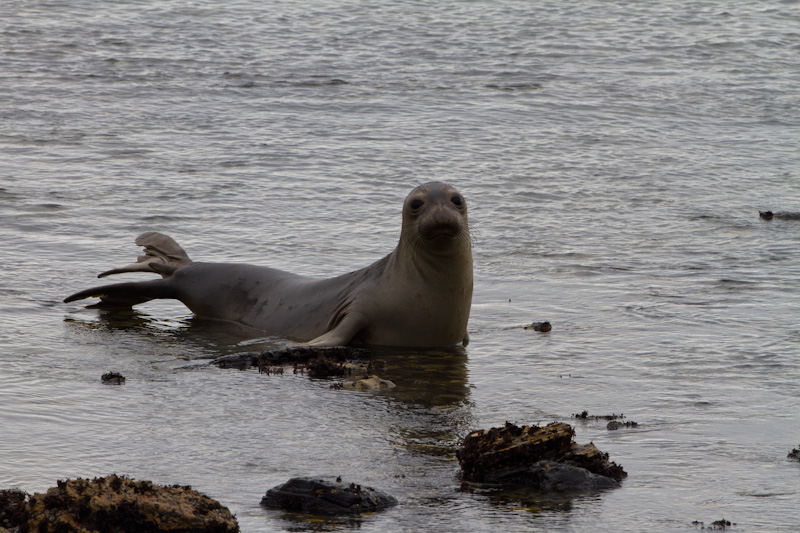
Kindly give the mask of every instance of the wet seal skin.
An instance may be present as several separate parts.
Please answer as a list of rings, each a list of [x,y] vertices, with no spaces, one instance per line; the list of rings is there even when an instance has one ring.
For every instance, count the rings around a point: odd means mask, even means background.
[[[467,329],[473,290],[473,262],[466,199],[450,184],[431,182],[416,187],[408,194],[403,205],[401,234],[397,246],[389,255],[362,269],[330,279],[314,279],[271,268],[242,264],[194,262],[171,237],[155,232],[144,233],[136,239],[136,244],[144,247],[145,253],[136,263],[102,273],[99,277],[126,272],[155,272],[163,279],[105,285],[78,292],[64,299],[66,303],[90,297],[100,297],[100,306],[130,306],[159,298],[179,300],[198,316],[235,322],[312,346],[335,346],[358,344],[404,347],[442,347],[468,343]]]

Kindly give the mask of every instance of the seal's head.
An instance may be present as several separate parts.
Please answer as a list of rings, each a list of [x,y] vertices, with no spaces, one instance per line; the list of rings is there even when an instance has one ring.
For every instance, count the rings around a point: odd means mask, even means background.
[[[402,237],[418,245],[424,243],[439,249],[463,243],[470,244],[466,199],[451,185],[439,182],[430,182],[418,186],[406,197],[403,208],[403,220]]]

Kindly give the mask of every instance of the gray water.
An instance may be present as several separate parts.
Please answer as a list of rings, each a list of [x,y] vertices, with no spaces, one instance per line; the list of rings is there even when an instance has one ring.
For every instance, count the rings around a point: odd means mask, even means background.
[[[800,221],[759,219],[758,210],[800,211],[800,4],[794,1],[612,2],[601,1],[341,2],[78,1],[60,2],[5,0],[0,12],[0,487],[43,492],[58,479],[121,474],[162,483],[189,484],[231,508],[245,531],[691,531],[725,517],[740,531],[793,531],[800,528],[800,465],[785,456],[800,443],[800,324]],[[253,262],[322,277],[360,268],[390,252],[399,235],[401,201],[413,186],[428,180],[452,181],[467,197],[475,240],[475,293],[470,324],[471,343],[463,353],[382,353],[397,388],[383,394],[340,391],[301,375],[267,376],[206,366],[217,355],[282,346],[285,341],[229,325],[199,321],[177,302],[151,302],[130,313],[104,313],[60,300],[96,282],[95,274],[135,259],[134,236],[151,229],[173,235],[195,260]],[[453,450],[468,431],[510,422],[570,421],[580,443],[592,441],[630,474],[618,490],[551,500],[520,494],[461,493]],[[352,520],[304,522],[258,506],[266,489],[299,475],[337,476],[388,491],[401,501],[393,510]],[[622,413],[639,428],[608,431],[604,422],[572,420],[582,409],[597,415]],[[124,386],[102,386],[99,375],[113,369],[128,377]],[[542,319],[554,324],[547,335],[516,327]]]

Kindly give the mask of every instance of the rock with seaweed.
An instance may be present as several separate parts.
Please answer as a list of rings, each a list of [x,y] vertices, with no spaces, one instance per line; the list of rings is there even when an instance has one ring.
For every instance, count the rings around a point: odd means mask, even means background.
[[[371,352],[367,349],[344,346],[336,347],[322,347],[294,346],[262,352],[244,352],[219,357],[211,361],[212,364],[221,368],[231,368],[246,369],[252,367],[262,369],[285,365],[308,365],[313,361],[323,360],[331,364],[341,364],[351,361],[371,358]]]
[[[45,493],[37,493],[29,496],[18,491],[0,491],[0,527],[13,531],[24,532],[28,531],[70,533],[88,533],[113,531],[117,533],[161,532],[186,533],[233,533],[239,531],[238,523],[229,510],[218,502],[186,486],[161,486],[148,481],[135,481],[124,476],[111,475],[103,478],[59,481]]]
[[[473,431],[464,438],[463,445],[456,453],[462,472],[462,480],[468,484],[475,483],[505,486],[526,486],[544,492],[564,492],[591,491],[617,487],[626,474],[622,467],[608,460],[608,455],[599,451],[593,443],[579,445],[574,442],[574,429],[568,424],[555,422],[543,427],[535,426],[518,426],[507,421],[504,427]]]

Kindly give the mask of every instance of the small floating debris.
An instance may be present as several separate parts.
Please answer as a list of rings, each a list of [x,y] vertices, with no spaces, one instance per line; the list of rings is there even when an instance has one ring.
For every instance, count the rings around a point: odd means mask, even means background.
[[[638,427],[639,423],[632,421],[619,422],[621,421],[612,420],[607,425],[607,430],[617,430],[623,428],[633,428]]]
[[[121,385],[125,383],[126,379],[122,374],[115,372],[109,372],[102,375],[101,378],[102,383],[112,385]]]
[[[379,490],[353,483],[343,483],[340,475],[335,482],[312,478],[293,478],[286,482],[267,491],[266,495],[261,499],[261,505],[270,509],[278,509],[291,512],[318,515],[343,515],[373,512],[387,508],[397,504],[397,499]]]
[[[723,518],[723,519],[712,522],[709,526],[705,526],[704,522],[695,520],[692,523],[696,528],[714,530],[724,530],[731,527],[737,525]]]
[[[522,328],[528,330],[532,330],[540,332],[548,332],[552,330],[552,325],[547,321],[542,322],[536,322]]]
[[[621,413],[620,414],[602,415],[589,415],[588,411],[585,410],[580,413],[576,414],[572,414],[573,418],[581,420],[592,420],[596,421],[603,420],[607,421],[612,420],[617,420],[625,418],[625,415]]]
[[[620,482],[627,474],[622,467],[608,460],[608,454],[600,452],[593,443],[579,445],[573,441],[575,432],[570,425],[558,421],[543,427],[535,426],[518,426],[507,421],[504,427],[473,431],[464,438],[463,446],[457,450],[456,455],[462,470],[462,478],[467,489],[470,483],[486,483],[504,486],[525,486],[543,492],[592,491],[618,487]]]

